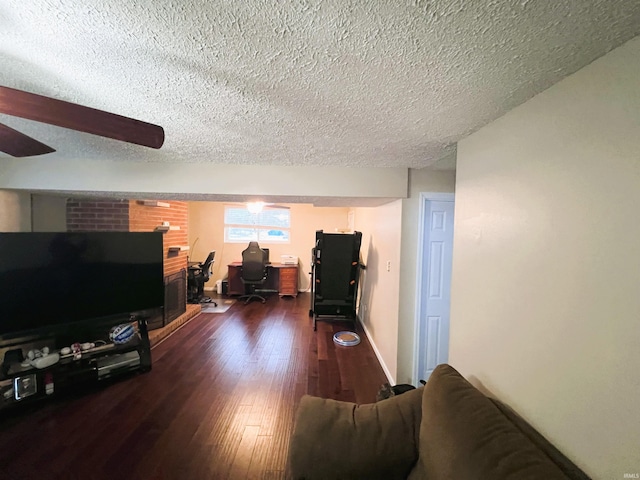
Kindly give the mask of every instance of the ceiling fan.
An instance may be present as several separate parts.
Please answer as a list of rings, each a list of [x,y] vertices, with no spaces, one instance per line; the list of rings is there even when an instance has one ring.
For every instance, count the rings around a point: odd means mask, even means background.
[[[92,134],[158,149],[162,146],[164,139],[164,131],[162,127],[135,119],[80,105],[7,87],[0,86],[0,113]],[[31,137],[0,123],[0,151],[15,157],[29,157],[54,152],[53,148]]]
[[[245,204],[248,211],[253,214],[257,214],[261,212],[266,207],[276,208],[283,209],[290,209],[290,206],[282,205],[260,201],[249,201]]]

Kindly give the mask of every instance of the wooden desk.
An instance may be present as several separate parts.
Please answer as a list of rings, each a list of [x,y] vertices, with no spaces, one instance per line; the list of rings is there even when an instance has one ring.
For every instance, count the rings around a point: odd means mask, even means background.
[[[259,286],[257,290],[268,290],[277,291],[280,296],[297,296],[298,292],[298,264],[293,265],[277,263],[272,263],[267,266],[267,278],[263,286]],[[234,262],[228,265],[228,284],[227,295],[243,295],[245,292],[245,288],[241,278],[241,270],[242,262]]]

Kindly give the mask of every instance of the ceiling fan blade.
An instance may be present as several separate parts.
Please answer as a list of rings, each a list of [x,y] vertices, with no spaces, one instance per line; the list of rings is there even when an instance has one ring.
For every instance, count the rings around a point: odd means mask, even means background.
[[[28,136],[5,125],[0,123],[0,151],[4,152],[14,157],[22,157],[35,156],[54,152],[56,150]]]
[[[158,149],[164,143],[164,131],[162,127],[153,124],[80,105],[6,87],[0,85],[0,113],[6,114],[105,137]]]

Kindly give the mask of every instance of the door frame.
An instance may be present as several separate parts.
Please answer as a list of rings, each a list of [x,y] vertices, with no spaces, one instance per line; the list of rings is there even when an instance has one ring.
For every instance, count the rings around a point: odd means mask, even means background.
[[[427,311],[426,304],[426,300],[421,293],[426,286],[427,281],[425,273],[425,263],[427,260],[424,255],[425,229],[431,221],[425,216],[429,210],[428,206],[428,202],[433,201],[451,201],[455,203],[455,193],[429,192],[421,192],[419,195],[419,208],[418,229],[417,252],[416,286],[414,326],[414,344],[412,377],[414,385],[419,386],[419,379],[420,372],[418,372],[420,347],[420,340],[422,337],[422,326],[420,320]]]

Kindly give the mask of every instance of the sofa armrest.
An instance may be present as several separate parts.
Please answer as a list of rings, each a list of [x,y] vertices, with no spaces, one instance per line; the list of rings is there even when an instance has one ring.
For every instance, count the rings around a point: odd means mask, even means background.
[[[303,396],[298,409],[289,448],[288,462],[289,474],[295,480],[358,478],[393,480],[407,477],[418,457],[418,441],[423,387],[374,404],[361,405],[309,396]]]

